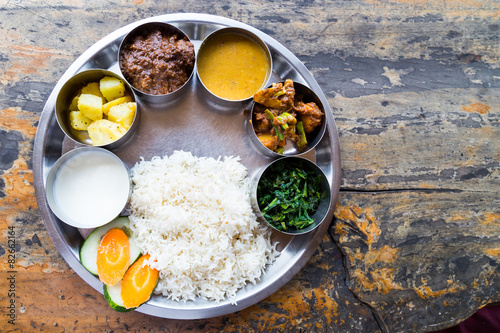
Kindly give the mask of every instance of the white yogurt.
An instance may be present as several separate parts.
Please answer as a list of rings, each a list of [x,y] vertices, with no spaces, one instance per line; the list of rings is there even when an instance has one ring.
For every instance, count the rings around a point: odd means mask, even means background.
[[[59,216],[63,221],[71,225],[83,228],[89,228],[99,226],[111,221],[123,210],[129,198],[130,182],[127,169],[119,159],[104,151],[88,151],[73,156],[62,164],[55,177],[53,186],[54,200],[63,216]]]

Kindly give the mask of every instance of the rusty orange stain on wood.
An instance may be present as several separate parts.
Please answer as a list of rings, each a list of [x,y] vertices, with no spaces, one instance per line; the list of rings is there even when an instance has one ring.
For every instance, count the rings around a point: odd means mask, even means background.
[[[139,5],[143,3],[145,1],[143,0],[135,0],[132,2],[136,5]]]
[[[18,230],[25,230],[20,221],[25,220],[26,216],[36,216],[34,211],[38,208],[36,200],[34,195],[33,178],[32,172],[27,165],[26,161],[21,155],[13,164],[11,168],[2,175],[5,184],[3,190],[6,196],[0,199],[0,204],[2,208],[0,211],[0,230],[6,231],[0,234],[0,243],[7,244],[6,240],[8,227],[13,226]],[[22,267],[27,267],[33,265],[43,265],[35,267],[36,271],[51,271],[55,270],[51,266],[53,262],[47,263],[45,268],[44,259],[48,258],[43,248],[39,247],[27,254],[26,249],[16,255],[16,269],[21,270]],[[0,269],[6,269],[6,261],[0,261]],[[23,231],[23,237],[29,237],[29,231]],[[39,255],[32,256],[33,251],[38,251]]]
[[[1,118],[0,129],[7,131],[16,131],[20,133],[22,138],[18,143],[18,150],[19,156],[13,163],[10,169],[4,171],[1,176],[4,182],[4,186],[3,190],[6,196],[0,199],[2,208],[0,211],[0,229],[5,230],[15,222],[19,215],[37,208],[37,204],[34,196],[33,177],[32,171],[28,166],[27,158],[31,157],[31,151],[32,147],[31,142],[36,132],[35,122],[39,119],[34,113],[22,111],[20,108],[8,108],[10,109],[0,110],[0,120]]]
[[[328,295],[327,290],[321,289],[307,290],[303,290],[299,284],[292,281],[290,285],[277,291],[277,292],[270,296],[269,301],[279,306],[286,314],[282,312],[272,313],[267,308],[256,305],[249,307],[247,311],[240,312],[239,315],[244,321],[265,321],[267,325],[283,330],[289,325],[295,326],[300,325],[302,329],[308,328],[310,324],[304,325],[301,320],[304,313],[322,311],[327,319],[329,323],[338,315],[338,304]],[[284,316],[288,317],[288,321],[284,323],[278,323]],[[315,299],[313,310],[309,300]],[[294,289],[294,293],[289,291]]]
[[[356,225],[360,232],[366,235],[366,244],[370,247],[377,240],[381,233],[381,229],[379,228],[373,215],[370,209],[363,210],[359,206],[355,204],[348,206],[344,206],[337,204],[335,215],[340,221],[349,221],[353,224]],[[340,231],[346,225],[342,222],[336,224],[336,229],[341,235],[345,235],[347,233]]]
[[[353,225],[357,226],[357,231],[363,233],[367,238],[362,240],[368,245],[368,251],[362,254],[358,248],[354,254],[351,250],[350,253],[354,259],[365,261],[365,264],[373,264],[377,262],[386,262],[384,263],[394,262],[397,257],[398,250],[387,245],[379,249],[375,249],[372,245],[377,241],[381,234],[381,230],[378,226],[375,218],[370,209],[361,209],[358,205],[354,204],[349,206],[344,206],[337,204],[335,215],[337,218],[337,222],[335,228],[336,231],[341,237],[340,241],[343,242],[345,237],[349,234],[348,229]],[[349,221],[349,225],[342,221]]]
[[[16,262],[16,271],[20,273],[24,273],[28,272],[33,273],[43,273],[48,274],[56,272],[59,273],[63,273],[68,270],[67,264],[61,262],[60,260],[56,261],[51,261],[49,256],[43,255],[44,248],[41,248],[39,254],[38,252],[36,256],[32,256],[36,250],[30,249],[31,256],[18,256],[18,260]],[[0,269],[8,270],[7,263],[0,261]],[[45,246],[49,245],[52,246],[52,244],[47,243],[43,245]],[[56,251],[55,247],[52,251]]]
[[[467,8],[453,7],[449,7],[453,9],[449,11],[444,12],[445,17],[451,17],[455,18],[461,16],[471,16],[482,18],[498,18],[500,15],[500,5],[491,3],[490,7],[479,8],[478,6],[472,10]]]
[[[0,127],[7,131],[12,130],[20,131],[30,139],[34,137],[37,129],[34,125],[39,118],[38,115],[31,112],[23,111],[19,108],[7,108],[9,109],[0,110]]]
[[[500,248],[494,248],[490,249],[486,249],[485,252],[488,256],[494,257],[498,260],[500,260]]]
[[[360,162],[364,160],[365,159],[365,155],[364,154],[367,150],[368,149],[368,145],[366,143],[358,142],[353,145],[354,157],[354,161],[356,162]]]
[[[44,56],[51,55],[60,55],[60,52],[46,48],[40,47],[41,46],[25,45],[14,45],[10,47],[12,50],[16,50],[21,53],[23,53],[23,54],[36,52],[37,53],[42,53],[46,55]]]
[[[356,236],[360,231],[367,237],[362,239],[368,246],[368,251],[362,252],[359,248],[353,249],[346,249],[346,254],[351,260],[356,261],[355,267],[364,267],[354,269],[352,277],[356,280],[359,286],[368,290],[375,290],[382,294],[386,294],[393,290],[401,290],[404,288],[395,281],[396,268],[390,267],[383,267],[395,262],[398,257],[399,250],[386,245],[379,249],[373,247],[381,234],[381,230],[378,226],[375,216],[370,209],[363,209],[356,204],[342,205],[337,205],[335,214],[337,218],[336,230],[340,236],[340,242],[347,241],[347,237],[351,234],[349,231],[354,225]]]
[[[500,214],[490,213],[486,213],[483,215],[483,219],[481,220],[481,224],[486,225],[495,224],[499,224],[500,222]]]
[[[391,248],[391,247],[387,245],[380,249],[372,249],[365,254],[364,258],[364,262],[367,264],[373,264],[382,262],[386,263],[390,263],[393,262],[398,258],[397,254],[399,250],[395,248]]]
[[[463,106],[462,109],[464,111],[472,113],[472,112],[476,112],[480,114],[484,114],[488,113],[491,109],[491,107],[485,104],[481,103],[474,103],[467,106]]]
[[[21,158],[14,162],[13,167],[2,176],[4,180],[5,184],[4,190],[7,195],[1,201],[3,207],[0,216],[4,215],[8,217],[8,214],[35,208],[37,207],[34,197],[33,177],[32,172],[28,167],[25,160]]]
[[[463,289],[465,287],[461,287],[456,283],[452,280],[448,279],[446,283],[450,286],[442,290],[434,291],[428,286],[427,285],[427,280],[423,278],[422,279],[422,285],[418,287],[414,287],[413,289],[418,296],[423,299],[433,298],[437,298],[445,294],[450,294],[455,293]]]
[[[300,292],[291,293],[286,290],[289,288],[283,288],[271,296],[272,302],[278,304],[288,313],[286,314],[292,318],[297,318],[302,313],[311,311],[308,303],[303,300],[304,295]],[[246,321],[253,320],[265,320],[270,325],[279,329],[285,329],[287,323],[277,325],[277,321],[282,317],[280,315],[269,312],[266,308],[261,308],[257,305],[254,305],[249,308],[250,311],[245,311],[240,313],[241,318]],[[292,320],[291,324],[298,324]]]
[[[0,111],[0,119],[2,119],[0,127],[7,131],[14,130],[20,132],[24,140],[19,142],[19,158],[13,164],[13,166],[2,175],[5,183],[4,191],[8,195],[1,200],[4,207],[2,214],[7,214],[6,210],[21,211],[25,211],[34,205],[35,200],[33,196],[34,192],[32,170],[29,169],[27,162],[23,156],[31,155],[31,146],[30,142],[33,138],[36,132],[35,122],[38,120],[38,116],[30,112],[25,112],[18,108],[11,108]],[[34,200],[26,200],[26,198],[31,198]]]
[[[382,268],[371,270],[370,269],[368,273],[363,270],[358,268],[353,271],[353,276],[361,286],[365,289],[373,291],[377,290],[380,294],[384,295],[388,293],[393,290],[401,290],[404,288],[399,284],[394,281],[394,277],[396,270],[395,268],[387,268]]]
[[[467,220],[467,218],[461,215],[458,214],[453,216],[452,215],[451,220],[452,222],[461,221]]]
[[[31,45],[14,45],[10,47],[11,49],[11,57],[17,57],[17,60],[9,62],[9,69],[5,71],[2,80],[7,80],[12,81],[19,73],[24,74],[32,74],[44,69],[48,68],[48,63],[50,59],[55,57],[64,58],[64,56],[58,51]]]
[[[386,294],[392,290],[403,290],[402,286],[394,281],[394,277],[396,270],[395,268],[380,268],[382,269],[377,269],[371,272],[372,275],[377,284],[377,287],[380,293]]]
[[[448,288],[442,290],[434,291],[432,289],[426,285],[423,285],[418,287],[414,287],[414,291],[418,294],[417,295],[423,299],[433,298],[437,298],[445,294],[456,293],[460,289],[455,285]]]
[[[328,294],[328,289],[318,288],[313,290],[315,299],[315,307],[314,311],[316,312],[320,311],[323,312],[324,316],[327,320],[329,325],[332,323],[333,317],[337,318],[339,315],[339,310],[337,302],[331,298]],[[308,293],[310,298],[313,297],[312,293]]]

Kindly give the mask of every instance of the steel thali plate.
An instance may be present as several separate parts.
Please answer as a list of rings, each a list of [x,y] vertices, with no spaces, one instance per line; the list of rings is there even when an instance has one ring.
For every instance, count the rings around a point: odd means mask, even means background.
[[[158,16],[132,23],[117,30],[100,40],[88,49],[70,66],[57,83],[45,105],[40,119],[34,145],[33,164],[36,196],[40,212],[47,230],[57,249],[72,269],[86,282],[102,294],[102,284],[80,264],[78,253],[85,233],[62,222],[50,211],[45,195],[45,185],[50,168],[63,153],[80,146],[64,136],[57,124],[54,110],[58,91],[71,76],[83,70],[95,68],[107,69],[120,74],[117,59],[118,48],[125,35],[136,26],[148,22],[166,22],[178,27],[188,35],[197,50],[205,36],[218,29],[229,26],[245,28],[257,35],[269,46],[273,61],[273,81],[289,78],[308,86],[320,97],[325,109],[327,128],[324,138],[313,151],[303,156],[315,162],[327,175],[332,192],[332,204],[325,223],[310,233],[300,236],[290,236],[273,233],[273,241],[279,242],[280,255],[273,264],[269,265],[257,285],[249,284],[237,292],[235,305],[227,299],[218,303],[201,299],[184,302],[171,301],[161,296],[154,296],[135,311],[159,317],[181,319],[199,319],[219,316],[235,312],[257,303],[272,294],[287,283],[308,261],[325,235],[331,221],[340,186],[340,151],[338,135],[331,109],[324,94],[312,75],[297,57],[270,36],[244,23],[214,15],[182,13]],[[142,158],[149,160],[154,156],[170,155],[176,150],[190,151],[194,156],[203,157],[239,156],[243,165],[247,168],[250,175],[273,160],[257,152],[251,143],[246,130],[249,112],[243,108],[231,111],[219,111],[204,100],[197,87],[197,78],[193,77],[190,88],[182,98],[167,107],[158,107],[139,102],[140,114],[140,124],[137,132],[129,143],[114,151],[130,168]]]

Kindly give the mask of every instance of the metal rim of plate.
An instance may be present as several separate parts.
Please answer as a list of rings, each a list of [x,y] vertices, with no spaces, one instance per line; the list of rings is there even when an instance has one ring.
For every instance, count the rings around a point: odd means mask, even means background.
[[[261,278],[256,284],[249,283],[236,293],[236,305],[227,299],[217,303],[200,299],[194,301],[180,302],[172,301],[162,296],[154,296],[135,311],[154,316],[175,319],[202,319],[225,315],[241,310],[259,302],[272,294],[282,287],[297,274],[312,256],[328,230],[338,196],[340,185],[340,149],[337,129],[330,106],[320,87],[306,67],[286,48],[268,35],[246,24],[230,19],[212,15],[192,13],[162,15],[135,22],[118,29],[100,40],[88,49],[70,66],[57,83],[45,104],[39,123],[34,145],[33,158],[34,183],[39,210],[48,233],[57,249],[68,264],[82,279],[102,294],[102,284],[82,266],[79,259],[78,250],[83,240],[78,230],[65,224],[57,219],[48,206],[45,194],[45,186],[49,169],[68,147],[64,147],[65,137],[55,121],[54,111],[57,94],[66,80],[81,70],[98,67],[102,64],[110,64],[117,59],[106,59],[110,57],[104,50],[116,47],[127,33],[139,24],[156,21],[167,22],[180,28],[184,31],[190,30],[193,43],[202,41],[195,38],[200,38],[217,29],[228,26],[242,27],[249,30],[260,37],[270,47],[273,57],[277,59],[272,71],[279,77],[293,77],[296,81],[307,85],[316,92],[325,107],[327,130],[321,144],[315,148],[314,156],[306,156],[317,164],[328,177],[332,193],[332,203],[325,222],[318,228],[312,232],[302,236],[291,237],[275,262],[268,266]]]

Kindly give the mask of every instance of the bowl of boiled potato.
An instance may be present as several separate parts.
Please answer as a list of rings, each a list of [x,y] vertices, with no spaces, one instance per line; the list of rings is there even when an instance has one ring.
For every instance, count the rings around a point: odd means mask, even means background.
[[[123,78],[115,73],[104,69],[90,69],[76,74],[65,83],[59,92],[56,103],[56,116],[59,126],[66,135],[73,140],[84,145],[97,146],[111,149],[120,146],[130,139],[138,122],[138,111],[135,96],[131,88]]]

